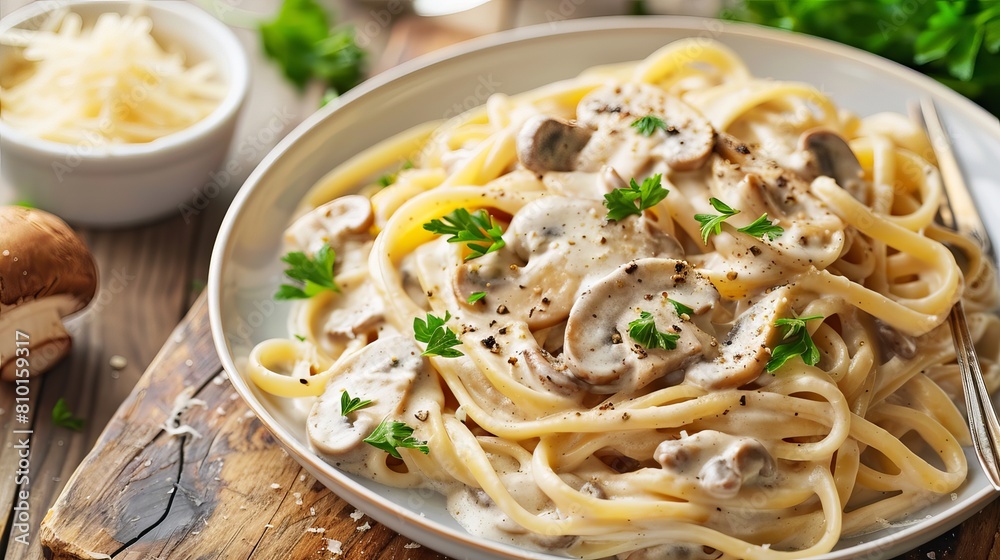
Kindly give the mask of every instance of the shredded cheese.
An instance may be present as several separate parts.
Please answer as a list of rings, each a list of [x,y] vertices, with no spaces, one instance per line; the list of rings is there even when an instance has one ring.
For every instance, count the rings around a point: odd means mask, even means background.
[[[226,87],[216,76],[217,70],[209,60],[187,67],[184,54],[175,46],[161,47],[151,34],[152,20],[142,15],[102,13],[90,28],[85,28],[80,15],[63,9],[54,11],[38,30],[19,29],[6,33],[0,42],[14,42],[25,46],[21,51],[24,61],[0,82],[0,118],[9,125],[37,137],[63,143],[99,145],[149,142],[191,126],[212,112],[225,94]]]

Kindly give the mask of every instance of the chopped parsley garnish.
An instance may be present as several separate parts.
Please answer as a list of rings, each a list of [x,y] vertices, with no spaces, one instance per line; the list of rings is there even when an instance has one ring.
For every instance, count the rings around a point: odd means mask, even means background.
[[[642,135],[648,137],[652,136],[658,128],[666,132],[677,131],[669,126],[661,119],[653,115],[647,115],[638,119],[631,123],[631,127],[635,128]]]
[[[73,415],[64,399],[60,397],[55,404],[52,413],[52,420],[55,425],[79,432],[83,429],[84,423],[83,419]]]
[[[658,174],[644,180],[641,185],[637,184],[634,178],[630,180],[630,186],[626,188],[618,188],[604,195],[604,204],[608,209],[607,220],[612,221],[619,221],[631,215],[641,215],[643,210],[653,207],[660,202],[669,194],[669,190],[661,186],[662,176]]]
[[[366,407],[372,404],[372,400],[363,400],[359,398],[351,398],[349,394],[345,389],[341,396],[341,413],[344,417],[355,411]]]
[[[694,315],[693,309],[677,301],[668,298],[667,300],[674,308],[679,316],[687,315],[690,317]]]
[[[333,269],[335,258],[335,252],[329,245],[325,245],[311,258],[302,252],[291,252],[280,259],[290,266],[285,271],[285,275],[292,279],[302,283],[302,286],[286,284],[282,284],[273,299],[279,300],[307,299],[327,290],[339,292],[339,288],[334,281]]]
[[[452,330],[444,325],[451,317],[447,311],[444,320],[429,313],[426,316],[426,322],[418,318],[414,318],[413,326],[415,339],[426,344],[426,349],[420,354],[426,356],[435,355],[447,358],[462,357],[463,353],[452,348],[461,344],[456,335]]]
[[[468,303],[472,304],[477,302],[486,296],[486,291],[478,291],[480,292],[475,292],[470,295],[467,299]]]
[[[303,336],[298,334],[293,334],[294,338],[295,338],[301,342],[305,342],[306,340],[307,339]]]
[[[386,417],[368,437],[362,441],[384,451],[396,458],[402,458],[397,449],[401,447],[415,449],[425,454],[429,453],[427,442],[418,440],[412,436],[415,429],[402,422],[390,421]]]
[[[701,233],[704,243],[707,244],[708,240],[711,235],[721,233],[723,222],[730,217],[741,212],[732,208],[713,196],[709,201],[713,208],[721,214],[716,215],[714,214],[697,214],[693,217],[701,224]]]
[[[398,172],[386,174],[381,176],[377,181],[378,185],[384,188],[390,186],[396,182],[399,171],[411,169],[414,167],[412,161],[406,160],[402,165]]]
[[[505,246],[505,242],[502,237],[503,231],[486,210],[482,209],[471,215],[465,208],[459,208],[440,219],[435,219],[423,225],[424,229],[433,233],[452,236],[446,240],[451,243],[465,243],[471,252],[464,260],[469,260],[499,250]]]
[[[354,29],[346,26],[331,30],[328,15],[322,4],[314,0],[284,0],[276,17],[260,26],[260,38],[265,54],[279,64],[287,78],[301,90],[311,79],[318,79],[325,83],[334,96],[341,94],[360,82],[365,53],[356,43]]]
[[[803,361],[808,365],[816,365],[820,359],[820,353],[806,328],[806,321],[825,318],[821,315],[814,315],[806,317],[794,317],[777,319],[774,324],[783,328],[783,335],[782,342],[774,348],[771,357],[766,366],[766,371],[770,373],[777,370],[789,360],[797,356],[801,356]]]
[[[763,240],[765,236],[772,241],[777,237],[784,233],[784,229],[770,221],[765,213],[749,225],[737,229],[739,231]]]
[[[679,334],[669,332],[665,333],[660,331],[656,328],[652,314],[645,311],[641,311],[639,319],[634,320],[628,324],[629,336],[636,342],[642,346],[649,349],[654,349],[659,348],[667,350],[672,350],[676,348],[676,342],[679,338]]]

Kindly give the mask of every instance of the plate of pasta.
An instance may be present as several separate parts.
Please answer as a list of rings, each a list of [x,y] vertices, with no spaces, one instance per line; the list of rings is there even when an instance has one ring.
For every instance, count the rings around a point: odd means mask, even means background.
[[[455,558],[572,558],[634,560],[661,558],[880,558],[906,551],[964,520],[994,497],[970,447],[955,353],[945,319],[955,301],[964,301],[989,387],[1000,386],[996,269],[977,244],[935,224],[943,190],[928,138],[904,116],[907,101],[931,94],[941,109],[984,215],[1000,210],[984,193],[1000,187],[990,155],[1000,152],[1000,125],[986,112],[929,79],[876,57],[821,40],[709,20],[615,18],[559,23],[476,40],[379,75],[310,118],[279,145],[251,175],[226,217],[213,254],[209,291],[213,336],[233,385],[291,455],[328,487],[382,524]]]

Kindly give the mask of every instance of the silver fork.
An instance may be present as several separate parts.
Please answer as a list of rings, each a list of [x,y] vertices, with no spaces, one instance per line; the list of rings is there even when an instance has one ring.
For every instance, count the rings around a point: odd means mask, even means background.
[[[1000,424],[985,383],[962,303],[958,301],[950,311],[949,320],[962,380],[969,424],[975,450],[984,471],[995,490],[1000,491]],[[925,96],[918,103],[910,105],[910,116],[917,123],[922,125],[928,136],[937,159],[945,191],[945,198],[940,214],[942,224],[960,233],[970,236],[978,242],[987,258],[993,258],[989,235],[979,214],[954,154],[950,141],[931,99]]]

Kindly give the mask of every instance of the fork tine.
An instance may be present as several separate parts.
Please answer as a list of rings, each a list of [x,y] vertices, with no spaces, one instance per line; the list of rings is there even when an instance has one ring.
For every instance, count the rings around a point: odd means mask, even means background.
[[[992,486],[1000,492],[1000,424],[989,393],[986,387],[962,303],[958,301],[951,310],[949,321],[956,349],[956,359],[960,369],[967,410],[968,421],[977,457]],[[948,226],[977,240],[987,255],[992,258],[991,242],[987,231],[979,215],[933,101],[925,96],[919,103],[919,110],[911,106],[911,116],[927,133],[936,157],[944,186],[945,198],[943,202],[941,216]]]
[[[933,100],[928,97],[922,97],[919,103],[923,124],[938,162],[947,201],[953,215],[953,228],[962,233],[970,235],[979,241],[984,251],[992,257],[992,248],[989,233],[979,215],[977,208],[954,153],[949,137],[938,114]]]

